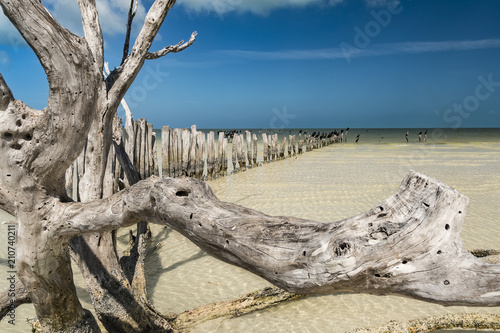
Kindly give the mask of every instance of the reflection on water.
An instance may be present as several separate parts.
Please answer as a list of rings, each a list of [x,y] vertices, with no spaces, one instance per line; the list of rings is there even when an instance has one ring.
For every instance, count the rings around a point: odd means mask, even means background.
[[[233,202],[274,215],[289,215],[321,221],[333,221],[352,216],[371,208],[395,192],[400,182],[410,169],[424,173],[453,187],[471,199],[462,235],[466,248],[499,248],[500,240],[499,206],[500,196],[500,177],[497,169],[500,164],[500,142],[490,142],[417,145],[419,144],[337,144],[290,159],[274,163],[209,182],[219,199]],[[500,313],[500,308],[445,307],[400,297],[356,294],[341,294],[297,300],[238,318],[213,320],[196,327],[193,332],[341,332],[356,328],[382,325],[392,320],[406,320],[433,315],[462,312]],[[269,285],[266,281],[250,273],[217,260],[204,253],[182,236],[168,228],[153,226],[154,243],[162,241],[163,245],[147,259],[148,292],[155,306],[163,313],[178,312],[211,302],[228,300]],[[0,325],[0,331],[27,332],[29,327],[22,324],[24,317],[33,315],[32,306],[22,306],[17,312],[17,326],[11,327],[3,321]],[[127,230],[122,230],[118,240],[122,248],[127,242]],[[78,291],[86,294],[81,277],[77,275]],[[6,226],[1,226],[1,244],[6,244]],[[0,276],[2,290],[7,285],[4,268]],[[6,268],[6,251],[0,251],[1,265]],[[83,300],[86,307],[90,307],[88,295]],[[7,218],[0,214],[0,220]]]

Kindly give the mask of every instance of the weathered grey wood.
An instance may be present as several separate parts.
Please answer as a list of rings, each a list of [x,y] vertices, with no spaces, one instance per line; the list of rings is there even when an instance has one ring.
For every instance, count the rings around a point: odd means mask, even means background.
[[[138,119],[138,123],[140,136],[138,138],[139,155],[138,156],[139,168],[141,179],[147,178],[147,172],[146,174],[147,164],[147,136],[148,136],[146,123],[146,119],[142,118]]]
[[[207,136],[207,179],[214,179],[215,158],[216,154],[215,141],[214,136],[214,132],[210,131]]]
[[[246,156],[246,158],[248,162],[248,167],[251,168],[252,166],[253,157],[252,156],[253,153],[252,148],[252,139],[251,132],[247,130],[245,132],[247,145]]]
[[[279,154],[279,158],[281,159],[285,159],[285,149],[287,144],[287,140],[286,137],[283,137],[283,140],[281,142]]]
[[[109,203],[69,204],[65,210],[66,218],[76,225],[65,232],[71,234],[83,228],[90,230],[128,225],[145,216],[153,223],[168,224],[213,256],[256,273],[282,289],[301,294],[327,294],[350,291],[378,294],[397,294],[447,305],[500,306],[500,265],[484,263],[464,249],[460,236],[468,199],[450,187],[419,173],[411,172],[402,182],[397,193],[366,212],[354,217],[335,222],[325,223],[283,216],[275,217],[233,204],[218,201],[207,184],[190,178],[164,179],[151,178],[139,183],[128,191],[117,193]],[[87,224],[79,210],[87,211],[89,206],[97,213],[97,219]],[[110,202],[115,212],[109,211]],[[185,213],[188,205],[190,214]]]
[[[205,133],[200,131],[196,133],[196,146],[195,167],[195,177],[198,179],[203,179],[204,166],[205,160],[204,155],[205,157]]]
[[[217,167],[217,172],[216,172],[218,176],[224,176],[227,168],[224,168],[225,163],[224,161],[226,157],[225,150],[224,142],[225,138],[225,133],[223,132],[219,132],[218,137],[218,146]]]
[[[236,134],[233,135],[232,144],[232,151],[231,160],[233,167],[233,172],[236,173],[239,169],[237,168],[238,162],[238,154],[239,136]]]
[[[188,176],[193,177],[195,177],[194,176],[196,172],[196,152],[197,132],[196,125],[192,125],[191,128],[191,142],[189,148],[189,169]]]
[[[222,156],[222,160],[223,164],[222,169],[222,174],[224,175],[228,173],[228,157],[227,152],[228,140],[226,136],[223,141],[222,150],[223,155]]]
[[[268,139],[266,133],[262,133],[263,145],[263,162],[265,163],[269,162],[269,146]]]
[[[152,141],[152,146],[153,174],[157,176],[161,175],[160,174],[159,170],[160,166],[160,158],[157,147],[157,143],[158,137],[157,139],[157,134],[154,130],[153,132]]]
[[[239,165],[240,171],[246,171],[246,162],[245,143],[243,134],[237,134],[234,136],[238,137],[237,156],[238,161],[237,161]]]
[[[147,134],[148,132],[147,141],[147,147],[148,169],[147,171],[148,175],[155,175],[155,170],[154,172],[155,166],[154,161],[157,157],[154,154],[153,150],[154,146],[153,143],[153,139],[155,134],[153,131],[153,125],[149,123],[147,123]]]
[[[278,158],[278,137],[277,133],[276,133],[271,136],[271,161],[276,161]]]
[[[175,150],[176,148],[176,158],[175,162],[176,164],[176,168],[175,177],[179,177],[182,176],[182,162],[183,150],[182,133],[182,129],[180,128],[174,128],[174,133],[176,137],[176,142],[175,140],[176,145]]]
[[[170,161],[169,157],[170,151],[170,130],[169,126],[162,126],[161,131],[161,138],[162,142],[161,146],[162,150],[162,164],[161,162],[162,177],[169,177],[170,175]]]
[[[178,167],[177,163],[178,157],[178,152],[177,148],[178,144],[178,139],[177,132],[175,128],[171,129],[172,133],[171,134],[171,150],[172,154],[171,159],[171,177],[177,177]]]
[[[192,144],[191,141],[191,137],[189,129],[183,129],[182,132],[182,175],[183,175],[191,177],[195,174],[194,166],[192,162],[189,162],[194,158],[190,156],[190,149]],[[193,135],[197,135],[195,131]],[[193,151],[194,153],[194,148]]]
[[[73,165],[70,166],[66,172],[65,176],[66,192],[69,198],[74,198],[73,193],[74,189],[73,182],[74,177],[74,173],[76,169],[76,160]],[[0,208],[1,210],[1,206]]]
[[[254,132],[252,136],[253,144],[253,152],[252,156],[253,162],[254,167],[259,165],[257,163],[258,143],[258,139],[256,134]]]
[[[302,154],[303,150],[303,144],[304,142],[302,138],[302,134],[300,133],[299,132],[298,148],[298,152],[296,153],[301,154]]]

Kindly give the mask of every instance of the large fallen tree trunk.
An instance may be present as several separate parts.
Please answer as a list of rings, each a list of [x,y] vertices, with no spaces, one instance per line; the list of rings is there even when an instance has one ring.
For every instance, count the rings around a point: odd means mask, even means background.
[[[190,178],[168,179],[149,178],[107,199],[88,203],[61,203],[59,220],[67,221],[59,231],[65,235],[129,226],[144,218],[153,223],[169,225],[215,257],[253,272],[285,290],[301,294],[329,294],[345,291],[362,292],[376,294],[398,294],[445,305],[500,306],[500,265],[483,262],[464,249],[460,236],[468,199],[450,187],[416,172],[411,172],[402,182],[397,193],[367,212],[338,222],[324,223],[289,217],[274,217],[234,204],[219,201],[205,183]]]

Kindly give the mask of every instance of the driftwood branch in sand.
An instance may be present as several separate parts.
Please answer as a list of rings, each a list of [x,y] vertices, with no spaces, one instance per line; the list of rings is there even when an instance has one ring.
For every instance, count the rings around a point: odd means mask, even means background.
[[[59,231],[66,236],[86,232],[104,231],[137,223],[139,219],[146,217],[149,222],[171,226],[213,256],[256,273],[280,288],[299,294],[331,294],[344,291],[361,292],[383,295],[396,294],[446,305],[500,306],[500,265],[485,263],[464,249],[460,236],[468,199],[451,188],[416,172],[411,172],[402,182],[397,193],[367,212],[338,222],[322,223],[290,217],[276,217],[233,204],[219,201],[205,183],[190,178],[164,179],[150,178],[105,200],[83,204],[77,203],[63,204],[61,220],[72,222]]]
[[[488,329],[500,330],[500,314],[488,314],[469,313],[465,314],[450,314],[438,316],[433,316],[425,318],[412,320],[405,322],[400,322],[392,321],[386,325],[374,328],[370,328],[356,329],[349,332],[351,333],[417,333],[432,332],[437,330],[461,328],[462,329],[471,329],[475,330]]]

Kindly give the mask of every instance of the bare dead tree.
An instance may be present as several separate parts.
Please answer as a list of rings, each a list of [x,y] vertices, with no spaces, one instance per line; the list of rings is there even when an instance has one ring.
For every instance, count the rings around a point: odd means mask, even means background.
[[[85,37],[76,36],[61,26],[39,0],[0,0],[3,11],[37,55],[48,79],[49,93],[47,107],[38,111],[16,99],[0,74],[0,169],[0,207],[17,217],[17,259],[18,275],[26,292],[25,301],[32,301],[43,332],[100,332],[97,322],[90,312],[82,307],[76,294],[70,262],[70,255],[83,273],[99,321],[111,332],[167,332],[175,329],[170,320],[156,311],[147,300],[143,261],[148,235],[141,221],[167,225],[177,230],[213,256],[258,274],[280,288],[300,294],[328,294],[345,291],[403,295],[446,305],[500,306],[500,265],[490,264],[476,258],[464,249],[460,237],[468,199],[446,185],[414,172],[407,176],[396,194],[366,213],[338,222],[322,223],[289,217],[274,217],[233,204],[219,201],[205,183],[189,178],[176,179],[151,177],[135,183],[131,171],[129,182],[132,186],[114,195],[104,179],[109,152],[113,142],[113,121],[118,106],[146,60],[159,58],[169,53],[182,51],[194,42],[196,33],[188,40],[155,52],[149,52],[152,42],[175,0],[156,0],[152,5],[130,53],[125,55],[123,63],[105,78],[103,74],[104,62],[103,40],[95,0],[79,1]],[[114,229],[136,225],[140,236],[130,257],[120,262],[116,254]],[[79,195],[82,202],[73,202],[66,193],[65,172],[85,148],[84,168]]]

